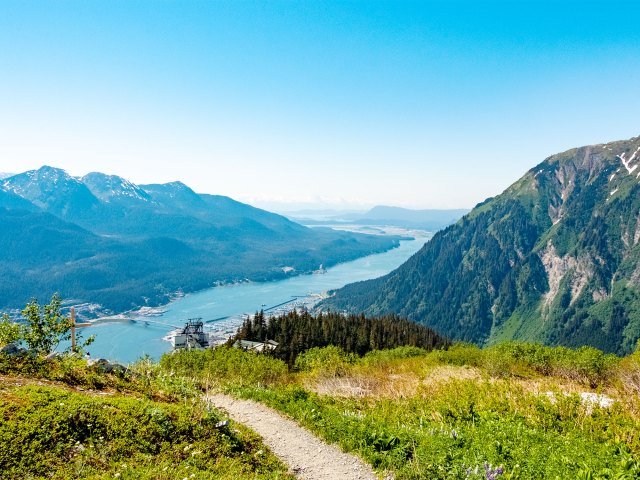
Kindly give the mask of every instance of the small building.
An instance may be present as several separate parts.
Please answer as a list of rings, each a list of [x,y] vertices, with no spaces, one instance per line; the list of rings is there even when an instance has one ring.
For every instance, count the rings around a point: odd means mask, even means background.
[[[237,340],[233,345],[234,348],[238,348],[242,349],[246,351],[254,351],[259,352],[270,351],[274,350],[278,347],[279,343],[272,340],[267,340],[264,342],[257,342],[245,340]]]
[[[208,335],[203,330],[203,322],[199,319],[189,319],[185,325],[172,339],[173,349],[194,349],[207,348],[209,345]]]

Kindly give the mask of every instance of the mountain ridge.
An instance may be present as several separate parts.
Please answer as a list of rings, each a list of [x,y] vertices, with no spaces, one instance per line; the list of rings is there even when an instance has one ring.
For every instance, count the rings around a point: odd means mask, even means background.
[[[4,248],[0,260],[0,307],[18,308],[32,297],[45,300],[54,292],[79,302],[99,304],[107,314],[167,303],[175,292],[191,292],[219,284],[250,280],[259,281],[280,279],[293,274],[312,272],[322,264],[327,266],[390,249],[398,245],[398,238],[358,234],[303,227],[283,217],[222,196],[198,194],[181,182],[162,184],[136,185],[119,176],[94,172],[77,179],[61,169],[46,166],[0,180],[0,245]]]
[[[438,233],[421,250],[398,269],[381,278],[344,287],[322,304],[322,308],[342,309],[376,315],[395,313],[423,323],[452,338],[484,344],[512,338],[573,346],[589,344],[610,352],[627,353],[633,350],[640,333],[640,180],[638,175],[640,139],[635,137],[629,140],[576,148],[548,157],[500,194],[481,203],[455,224]]]

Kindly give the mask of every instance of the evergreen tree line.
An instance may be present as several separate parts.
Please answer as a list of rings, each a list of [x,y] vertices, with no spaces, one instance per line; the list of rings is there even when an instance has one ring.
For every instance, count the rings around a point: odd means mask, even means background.
[[[301,312],[294,310],[284,315],[266,317],[263,311],[257,312],[253,318],[247,318],[229,343],[233,343],[237,340],[247,340],[261,342],[268,340],[275,340],[280,345],[271,353],[276,357],[282,359],[291,367],[299,354],[313,347],[338,346],[348,353],[354,353],[361,356],[372,350],[388,349],[403,346],[414,346],[430,350],[450,346],[450,341],[429,328],[393,315],[378,317],[367,317],[363,315],[346,315],[332,312],[313,315],[306,310]]]

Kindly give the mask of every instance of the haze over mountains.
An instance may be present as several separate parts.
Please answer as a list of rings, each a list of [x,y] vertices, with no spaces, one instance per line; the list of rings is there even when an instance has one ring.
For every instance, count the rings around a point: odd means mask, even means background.
[[[348,285],[324,302],[323,307],[376,314],[396,313],[427,325],[452,338],[481,344],[510,339],[518,339],[573,346],[592,345],[610,352],[627,353],[633,350],[640,335],[640,136],[629,140],[577,148],[552,156],[533,168],[501,194],[480,204],[454,225],[438,233],[421,250],[398,269],[379,279]]]
[[[287,217],[295,221],[309,225],[320,225],[341,223],[359,225],[378,225],[382,226],[389,225],[413,229],[422,229],[434,232],[454,223],[470,210],[468,209],[427,209],[419,210],[379,205],[367,211],[352,211],[342,212],[330,210],[326,211],[318,211],[308,210],[287,213]]]
[[[222,282],[277,279],[285,277],[284,267],[291,267],[295,273],[310,272],[322,264],[326,266],[397,246],[398,239],[303,227],[285,218],[221,196],[196,193],[181,182],[147,185],[136,185],[120,177],[96,172],[80,178],[72,177],[63,170],[47,166],[5,178],[0,183],[0,245],[4,246],[0,259],[0,307],[21,307],[32,297],[43,299],[58,290],[64,298],[97,304],[103,309],[121,311],[145,305],[153,306],[167,302],[176,291],[194,291]]]

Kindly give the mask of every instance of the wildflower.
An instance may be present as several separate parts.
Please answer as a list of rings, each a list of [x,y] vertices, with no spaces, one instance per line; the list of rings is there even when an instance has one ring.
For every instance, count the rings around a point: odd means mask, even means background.
[[[489,463],[485,462],[483,465],[485,471],[485,475],[487,480],[495,480],[504,473],[504,468],[503,466],[497,467],[499,468],[493,469],[492,467]]]

